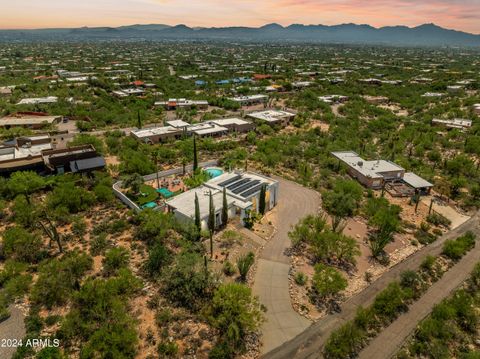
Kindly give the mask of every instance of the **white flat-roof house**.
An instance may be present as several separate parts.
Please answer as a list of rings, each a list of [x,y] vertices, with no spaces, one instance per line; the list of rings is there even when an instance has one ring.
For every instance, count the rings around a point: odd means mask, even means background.
[[[260,94],[255,94],[257,95],[241,96],[229,98],[229,100],[239,103],[241,106],[245,106],[263,103],[267,102],[269,96]]]
[[[225,135],[229,132],[228,128],[220,126],[214,123],[208,122],[203,122],[205,123],[200,123],[187,127],[187,133],[194,134],[199,137],[205,137],[209,136],[212,137],[216,137]]]
[[[439,125],[444,126],[448,128],[451,128],[464,130],[470,128],[472,125],[472,120],[464,119],[453,119],[449,120],[439,119],[433,119],[432,122],[433,125]]]
[[[277,125],[286,126],[292,120],[293,120],[296,115],[295,113],[285,111],[273,110],[268,110],[264,111],[253,112],[247,115],[247,117],[252,118],[255,122],[266,123],[270,125]]]
[[[354,178],[366,187],[374,189],[380,189],[388,182],[402,182],[421,193],[428,193],[433,185],[415,174],[410,172],[406,173],[405,169],[391,161],[381,160],[366,161],[354,151],[340,151],[330,153],[342,162],[347,165],[348,173]]]
[[[277,181],[259,174],[251,172],[230,172],[222,174],[208,181],[201,186],[178,195],[166,202],[170,212],[172,212],[179,221],[185,223],[193,223],[195,219],[195,194],[198,197],[202,230],[208,230],[208,223],[210,196],[211,192],[215,211],[215,220],[217,228],[223,224],[222,214],[223,204],[223,189],[226,188],[226,193],[229,219],[239,218],[242,225],[247,211],[258,211],[261,189],[264,185],[266,189],[266,212],[272,209],[276,206],[278,199],[278,193],[279,185]]]
[[[39,104],[49,104],[58,102],[58,97],[52,96],[48,96],[50,97],[34,98],[26,98],[21,100],[16,104],[19,105],[29,105],[34,104],[32,105]]]
[[[326,95],[324,96],[320,96],[318,99],[323,102],[328,104],[339,103],[343,103],[347,101],[348,100],[348,96],[338,95]]]
[[[155,102],[156,107],[157,106],[163,106],[168,110],[175,110],[178,108],[188,109],[194,107],[196,107],[200,109],[204,109],[208,108],[208,101],[204,100],[190,100],[183,98],[175,99],[177,98],[172,98],[167,101],[161,101]]]

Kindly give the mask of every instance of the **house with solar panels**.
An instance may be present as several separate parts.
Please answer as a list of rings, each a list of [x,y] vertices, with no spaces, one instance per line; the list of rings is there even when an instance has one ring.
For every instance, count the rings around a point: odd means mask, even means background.
[[[223,202],[223,191],[225,187],[226,192],[228,211],[228,220],[239,218],[241,225],[248,211],[257,212],[260,199],[260,193],[263,186],[265,186],[266,192],[266,212],[272,209],[277,205],[278,197],[279,183],[271,178],[252,172],[243,172],[235,171],[222,174],[208,181],[201,186],[185,192],[174,197],[166,202],[169,212],[173,213],[178,220],[183,223],[194,223],[195,217],[195,195],[198,197],[202,230],[208,230],[208,219],[209,213],[210,193],[212,197],[215,210],[215,222],[217,227],[221,227],[225,220],[222,216]]]

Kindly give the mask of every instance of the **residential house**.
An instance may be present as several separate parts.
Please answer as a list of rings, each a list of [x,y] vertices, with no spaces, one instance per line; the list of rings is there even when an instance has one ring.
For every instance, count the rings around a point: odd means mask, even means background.
[[[248,114],[247,113],[247,117],[252,118],[255,122],[260,123],[265,123],[272,126],[279,125],[283,127],[288,125],[289,122],[295,118],[296,114],[291,112],[276,110],[268,110],[264,111],[253,112]]]
[[[251,172],[231,172],[223,174],[208,181],[201,186],[178,195],[167,201],[167,208],[180,222],[193,224],[195,220],[195,194],[198,198],[200,213],[200,218],[202,230],[208,230],[208,223],[210,204],[210,195],[212,196],[216,227],[222,226],[225,220],[222,216],[223,204],[223,191],[225,187],[227,201],[228,215],[229,219],[238,218],[242,224],[249,211],[258,212],[259,207],[261,188],[265,187],[265,196],[266,212],[272,209],[277,205],[279,185],[277,181],[259,174]]]

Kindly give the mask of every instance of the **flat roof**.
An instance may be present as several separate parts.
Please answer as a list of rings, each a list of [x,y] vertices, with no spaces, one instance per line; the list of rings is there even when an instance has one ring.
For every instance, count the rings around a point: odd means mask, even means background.
[[[439,119],[434,119],[433,118],[432,123],[437,123],[446,125],[447,127],[458,128],[471,127],[472,125],[472,120],[464,119],[453,119],[449,120]]]
[[[247,115],[247,116],[268,122],[275,122],[283,120],[286,118],[294,117],[296,115],[293,113],[285,111],[273,110],[265,110],[267,111],[263,111],[253,112]]]
[[[233,97],[229,98],[229,100],[237,102],[242,102],[256,100],[265,99],[269,97],[267,95],[257,94],[258,95],[241,96]]]
[[[18,117],[16,116],[9,116],[0,118],[0,126],[13,126],[32,125],[36,125],[40,124],[45,123],[51,124],[58,120],[62,116],[41,116],[27,115],[23,115]]]
[[[228,128],[223,127],[213,123],[204,122],[206,123],[201,123],[189,126],[186,131],[192,132],[198,135],[204,135],[228,131]]]
[[[86,159],[82,159],[70,162],[70,165],[72,172],[76,172],[81,171],[88,170],[105,167],[106,163],[104,158],[102,156],[99,156],[95,157]]]
[[[172,133],[178,133],[179,131],[180,130],[171,126],[163,126],[161,127],[157,127],[138,130],[135,130],[131,132],[133,135],[139,138],[146,138],[151,136],[155,136]]]
[[[242,119],[236,118],[226,118],[224,119],[218,119],[210,121],[209,122],[216,124],[220,126],[233,125],[231,124],[240,125],[249,124],[251,123]]]
[[[195,214],[195,194],[197,194],[200,212],[200,217],[203,218],[208,217],[209,211],[210,193],[212,193],[213,204],[217,212],[223,208],[223,191],[213,189],[205,186],[201,186],[196,188],[195,188],[178,195],[167,201],[167,204],[184,215],[190,218],[194,218]],[[229,207],[235,202],[235,199],[227,195],[227,203]]]
[[[58,98],[54,96],[48,96],[50,97],[36,98],[27,98],[20,100],[17,104],[17,105],[30,104],[52,103],[56,103],[58,100]]]
[[[411,172],[408,172],[404,174],[403,181],[412,187],[417,189],[420,188],[424,188],[433,187],[433,184],[432,184],[419,176]]]
[[[400,171],[405,169],[390,161],[382,160],[366,161],[362,158],[354,151],[341,151],[339,152],[332,152],[332,155],[342,161],[350,167],[353,168],[365,176],[371,178],[383,178],[382,173],[394,171]]]
[[[182,120],[171,120],[166,123],[170,126],[177,128],[187,127],[191,125],[190,124]]]

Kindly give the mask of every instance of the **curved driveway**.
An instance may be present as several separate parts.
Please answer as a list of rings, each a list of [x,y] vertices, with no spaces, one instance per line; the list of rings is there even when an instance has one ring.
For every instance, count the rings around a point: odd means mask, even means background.
[[[266,320],[262,328],[263,340],[262,353],[268,352],[293,338],[310,326],[311,322],[293,310],[289,292],[289,282],[290,258],[285,255],[285,251],[290,245],[288,233],[297,222],[306,215],[317,213],[321,202],[319,193],[301,186],[297,184],[280,178],[276,178],[279,182],[279,199],[277,207],[277,230],[274,236],[265,246],[259,258],[254,280],[253,293],[259,297],[261,303],[267,307]]]

